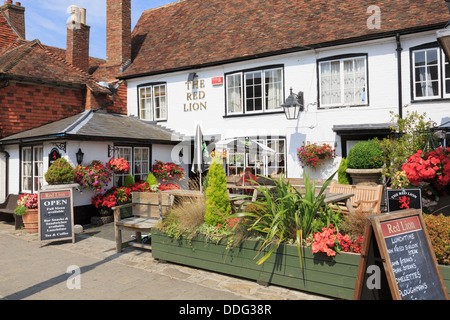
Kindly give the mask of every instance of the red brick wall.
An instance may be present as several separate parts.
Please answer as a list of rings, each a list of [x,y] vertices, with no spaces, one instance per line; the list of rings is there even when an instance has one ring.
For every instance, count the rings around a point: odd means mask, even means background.
[[[107,64],[111,66],[123,65],[125,63],[131,58],[131,0],[107,0]]]
[[[0,137],[3,137],[40,126],[61,119],[77,114],[85,110],[85,95],[84,90],[19,83],[11,81],[9,86],[0,90]]]
[[[73,23],[72,25],[68,24],[67,32],[66,51],[66,61],[75,66],[88,73],[89,67],[89,43],[90,27],[83,24],[77,24]]]

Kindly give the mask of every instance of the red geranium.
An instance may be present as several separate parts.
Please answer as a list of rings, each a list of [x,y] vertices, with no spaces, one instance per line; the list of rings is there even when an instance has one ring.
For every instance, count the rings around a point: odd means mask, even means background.
[[[297,150],[297,156],[303,167],[308,166],[314,168],[318,167],[325,164],[325,160],[332,159],[336,157],[336,151],[330,145],[325,143],[320,145],[316,143],[312,144],[309,143],[302,145],[302,147]]]
[[[126,173],[130,170],[130,166],[128,162],[123,158],[111,158],[106,164],[107,168],[114,172],[116,174],[122,174]]]
[[[342,251],[347,252],[351,252],[360,253],[363,237],[359,236],[357,240],[353,242],[348,235],[344,236],[338,232],[337,233],[331,223],[328,228],[323,228],[321,232],[314,233],[313,235],[312,252],[315,253],[322,252],[327,254],[327,256],[334,256],[338,253]]]
[[[441,191],[450,185],[450,147],[448,148],[441,147],[426,154],[421,150],[417,151],[417,153],[411,156],[402,167],[405,172],[410,183],[414,185],[418,185],[423,182],[429,183],[438,190]]]

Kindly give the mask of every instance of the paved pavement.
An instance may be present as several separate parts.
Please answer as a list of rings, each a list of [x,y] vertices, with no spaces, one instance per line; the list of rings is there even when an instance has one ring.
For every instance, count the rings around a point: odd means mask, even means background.
[[[275,286],[263,286],[251,281],[169,263],[160,263],[152,258],[151,251],[127,247],[122,253],[116,253],[114,240],[109,239],[108,228],[105,233],[100,229],[90,229],[76,236],[76,242],[64,241],[51,243],[40,247],[37,234],[29,234],[22,230],[16,231],[13,224],[0,221],[0,300],[120,300],[327,300],[327,298]],[[78,270],[68,272],[69,266],[76,266]]]

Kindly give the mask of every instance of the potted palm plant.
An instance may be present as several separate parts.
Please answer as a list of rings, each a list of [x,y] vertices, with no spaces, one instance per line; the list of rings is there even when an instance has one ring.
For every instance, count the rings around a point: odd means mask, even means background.
[[[38,233],[38,194],[25,194],[20,196],[17,202],[17,206],[14,211],[17,216],[22,216],[22,220],[24,224],[25,229],[30,233]]]

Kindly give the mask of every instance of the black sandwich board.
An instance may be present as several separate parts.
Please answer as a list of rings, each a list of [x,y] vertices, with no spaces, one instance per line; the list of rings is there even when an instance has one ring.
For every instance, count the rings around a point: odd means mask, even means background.
[[[39,238],[41,243],[71,239],[73,243],[75,242],[73,212],[73,196],[72,189],[66,190],[42,191],[38,192],[39,210]]]
[[[366,225],[364,240],[355,288],[354,299],[369,300],[383,300],[387,299],[402,300],[449,300],[448,295],[435,255],[422,215],[422,211],[415,209],[397,211],[385,214],[369,216]]]
[[[422,202],[421,189],[387,189],[386,194],[387,192],[387,210],[388,212],[401,210],[406,209],[422,209]]]

